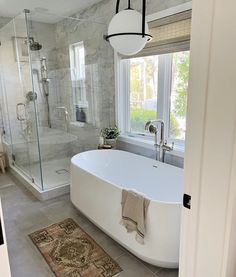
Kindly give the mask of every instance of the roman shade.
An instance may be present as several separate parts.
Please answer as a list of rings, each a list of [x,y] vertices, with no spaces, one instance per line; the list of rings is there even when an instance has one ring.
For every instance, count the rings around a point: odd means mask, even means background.
[[[136,57],[155,55],[163,54],[182,51],[186,51],[190,49],[191,24],[191,15],[192,11],[190,10],[162,18],[149,22],[150,34],[154,37],[151,41],[147,43],[144,49],[137,54],[133,56],[129,57],[129,58]],[[122,55],[122,59],[127,59],[127,57],[123,56]]]

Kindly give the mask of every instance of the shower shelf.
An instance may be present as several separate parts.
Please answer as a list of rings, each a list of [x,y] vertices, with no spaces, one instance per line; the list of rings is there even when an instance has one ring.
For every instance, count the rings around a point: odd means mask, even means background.
[[[79,127],[83,127],[89,124],[82,122],[70,122],[70,125],[73,126]]]

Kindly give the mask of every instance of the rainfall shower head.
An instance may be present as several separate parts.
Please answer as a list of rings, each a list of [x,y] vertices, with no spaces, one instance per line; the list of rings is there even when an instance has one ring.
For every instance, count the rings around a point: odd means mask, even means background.
[[[29,39],[30,46],[30,50],[33,51],[38,51],[42,49],[42,45],[38,42],[34,41],[34,39],[35,38],[31,37]]]

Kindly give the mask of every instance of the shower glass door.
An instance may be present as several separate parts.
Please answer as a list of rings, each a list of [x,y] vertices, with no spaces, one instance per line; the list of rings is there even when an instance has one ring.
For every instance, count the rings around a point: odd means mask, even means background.
[[[34,93],[32,87],[31,72],[29,52],[29,40],[27,34],[27,28],[25,14],[21,14],[15,18],[0,30],[0,37],[1,45],[0,49],[2,90],[2,106],[4,117],[4,126],[8,126],[10,128],[5,128],[5,138],[6,142],[9,146],[8,151],[11,157],[10,162],[13,165],[25,175],[29,178],[42,190],[42,179],[40,165],[40,158],[38,144],[37,124],[36,115],[36,107]],[[32,172],[32,167],[34,167],[34,172]]]

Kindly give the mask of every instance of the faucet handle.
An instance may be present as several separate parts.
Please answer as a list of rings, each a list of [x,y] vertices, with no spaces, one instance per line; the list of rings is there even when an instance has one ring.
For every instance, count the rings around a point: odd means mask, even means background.
[[[171,146],[167,144],[167,140],[166,139],[163,147],[165,151],[172,151],[174,148],[174,142],[172,142]]]

